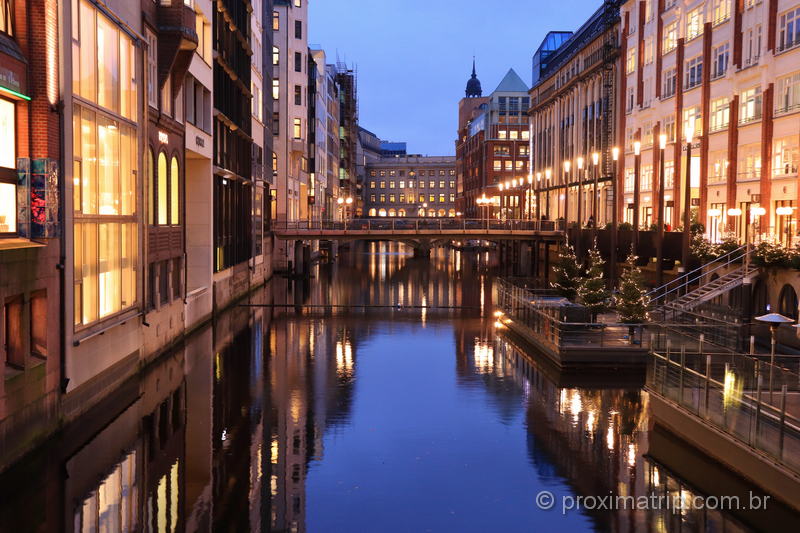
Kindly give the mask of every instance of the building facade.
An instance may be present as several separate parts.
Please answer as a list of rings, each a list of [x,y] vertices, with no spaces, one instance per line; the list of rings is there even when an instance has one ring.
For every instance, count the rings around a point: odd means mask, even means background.
[[[716,0],[688,2],[669,0],[627,2],[623,5],[624,113],[620,122],[625,148],[624,200],[621,209],[626,221],[632,222],[636,213],[640,226],[650,226],[658,204],[660,135],[666,135],[665,164],[663,175],[665,223],[675,228],[682,225],[685,209],[690,209],[690,219],[704,225],[707,238],[717,241],[729,233],[745,243],[766,237],[788,246],[797,243],[797,206],[800,199],[797,180],[800,139],[800,24],[800,4],[795,0]],[[633,143],[641,143],[641,170],[636,188]],[[691,132],[691,157],[687,160],[687,130]]]
[[[63,110],[53,112],[60,102],[59,91],[63,62],[58,44],[58,10],[55,2],[40,2],[39,9],[32,9],[29,2],[5,0],[0,3],[0,162],[0,360],[3,366],[3,375],[0,379],[0,450],[14,454],[20,442],[53,424],[39,415],[52,409],[65,384],[61,368],[64,345],[63,332],[60,328],[62,286],[67,278],[60,268],[64,251],[62,178],[63,174],[61,139],[58,132]],[[28,426],[18,430],[13,424],[23,413]]]
[[[455,163],[455,157],[404,156],[406,157],[393,156],[380,159],[366,164],[366,183],[363,201],[365,217],[455,217],[457,213],[455,206],[457,190]]]
[[[530,155],[531,179],[522,188],[533,188],[534,195],[526,204],[536,219],[579,221],[582,226],[592,223],[602,226],[612,221],[614,204],[614,170],[612,149],[616,138],[616,102],[619,62],[618,38],[619,3],[605,1],[576,32],[549,32],[532,58],[534,84],[530,92]]]
[[[530,103],[529,88],[511,68],[495,90],[483,102],[481,97],[468,95],[460,104],[459,123],[464,122],[456,150],[459,166],[463,175],[463,210],[468,218],[495,217],[504,219],[525,218],[524,199],[529,190],[522,187],[529,174],[529,139],[528,110]],[[487,198],[491,204],[484,208],[477,200]]]

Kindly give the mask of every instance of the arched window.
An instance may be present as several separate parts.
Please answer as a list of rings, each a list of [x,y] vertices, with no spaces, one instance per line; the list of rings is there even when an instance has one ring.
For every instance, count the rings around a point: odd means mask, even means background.
[[[176,225],[180,223],[180,214],[179,193],[180,189],[179,184],[179,167],[177,158],[174,155],[171,160],[170,171],[170,200],[171,210],[170,222],[172,225]]]
[[[436,215],[436,211],[433,209],[429,209],[428,214],[429,217],[435,217]]]
[[[394,217],[396,216],[396,212],[394,208],[390,208],[388,212],[388,216],[390,217]]]
[[[424,208],[420,208],[418,211],[418,216],[421,217],[425,217],[426,213]]]
[[[406,216],[406,212],[405,209],[399,209],[397,215],[399,217],[404,217]]]
[[[167,159],[164,152],[160,152],[158,157],[157,180],[157,218],[156,223],[159,225],[165,225],[169,223],[168,218],[168,176]]]
[[[444,217],[446,216],[446,212],[445,209],[439,209],[438,212],[438,217]]]
[[[148,202],[148,223],[151,225],[155,223],[155,190],[157,186],[154,170],[155,166],[155,157],[152,148],[148,148],[147,165]]]
[[[456,212],[455,209],[450,209],[448,212],[448,216],[450,217],[454,217],[456,216]]]
[[[797,320],[798,316],[798,298],[796,292],[792,286],[787,283],[781,290],[779,298],[779,313],[792,319]]]
[[[378,213],[380,217],[386,217],[387,215],[386,209],[381,208]]]
[[[375,208],[370,208],[368,212],[369,216],[371,217],[375,217],[377,212]]]

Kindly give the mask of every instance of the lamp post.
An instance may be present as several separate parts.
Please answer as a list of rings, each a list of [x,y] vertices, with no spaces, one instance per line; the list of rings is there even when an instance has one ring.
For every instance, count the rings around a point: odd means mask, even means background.
[[[665,184],[665,151],[667,143],[667,135],[662,133],[659,137],[659,179],[657,199],[658,204],[656,212],[657,220],[657,287],[663,286],[663,258],[664,236],[664,228],[665,224],[664,220]]]
[[[583,182],[584,158],[579,156],[576,160],[578,183],[577,215],[577,222],[578,230],[576,236],[576,253],[578,258],[581,258],[582,244],[582,231],[583,209]]]
[[[599,201],[598,196],[598,178],[600,155],[597,151],[592,154],[593,171],[592,214],[592,242],[594,242],[596,238],[598,222],[598,205]]]
[[[526,220],[533,220],[533,206],[532,206],[534,194],[533,193],[533,175],[529,174],[527,177],[528,185],[525,198],[526,214]]]
[[[569,210],[568,212],[569,204],[569,174],[571,167],[571,161],[565,160],[563,163],[565,192],[564,193],[564,212],[563,216],[565,224],[565,229],[568,228]]]
[[[634,191],[633,236],[633,251],[634,255],[638,254],[640,222],[640,178],[641,156],[641,142],[637,140],[633,143],[634,153]]]
[[[691,162],[692,142],[695,126],[695,121],[693,116],[685,128],[686,150],[686,166],[684,192],[683,235],[681,267],[679,271],[687,274],[690,254],[691,232]]]
[[[755,320],[768,325],[770,329],[771,339],[770,364],[769,381],[769,393],[770,403],[772,402],[773,384],[773,374],[776,345],[776,334],[777,330],[781,324],[790,323],[795,322],[792,319],[777,313],[770,313],[762,316],[755,317]]]
[[[613,164],[611,185],[612,187],[612,223],[609,271],[612,288],[616,282],[618,233],[618,178],[617,174],[618,170],[619,148],[615,146],[611,150]]]
[[[545,170],[546,185],[545,189],[546,203],[545,217],[549,220],[551,219],[550,212],[550,181],[552,174],[552,170],[549,168]]]

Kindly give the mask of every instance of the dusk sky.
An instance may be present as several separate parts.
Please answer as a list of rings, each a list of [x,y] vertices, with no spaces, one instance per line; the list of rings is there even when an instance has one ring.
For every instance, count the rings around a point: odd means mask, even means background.
[[[547,32],[554,30],[575,30],[601,5],[601,0],[565,0],[553,1],[531,0],[500,2],[479,0],[309,0],[310,17],[309,38],[312,47],[321,46],[329,55],[329,63],[338,59],[357,66],[360,124],[383,139],[408,142],[408,152],[432,155],[454,155],[458,100],[463,97],[466,82],[471,72],[472,55],[476,55],[478,75],[485,95],[493,91],[509,68],[514,68],[527,85],[531,83],[531,56]]]

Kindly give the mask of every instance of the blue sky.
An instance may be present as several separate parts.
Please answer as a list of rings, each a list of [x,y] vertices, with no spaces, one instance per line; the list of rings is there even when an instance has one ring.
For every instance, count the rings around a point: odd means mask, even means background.
[[[486,95],[493,90],[509,68],[514,68],[528,85],[531,80],[531,56],[547,32],[553,30],[576,30],[601,4],[601,0],[507,0],[503,2],[483,0],[310,0],[309,43],[323,47],[334,62],[336,57],[358,67],[360,124],[386,140],[407,141],[409,152],[433,155],[453,155],[458,101],[462,97],[471,69],[472,54],[476,54],[479,79]]]

